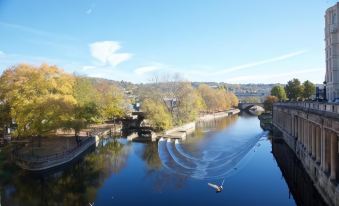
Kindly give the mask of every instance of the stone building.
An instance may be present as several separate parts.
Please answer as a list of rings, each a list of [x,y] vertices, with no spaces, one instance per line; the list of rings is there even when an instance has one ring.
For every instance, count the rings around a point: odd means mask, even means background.
[[[339,34],[338,30],[339,26],[338,16],[339,10],[339,2],[337,4],[327,9],[325,16],[325,41],[326,49],[325,47],[326,53],[326,73],[325,78],[327,89],[326,94],[328,101],[332,101],[339,97]]]

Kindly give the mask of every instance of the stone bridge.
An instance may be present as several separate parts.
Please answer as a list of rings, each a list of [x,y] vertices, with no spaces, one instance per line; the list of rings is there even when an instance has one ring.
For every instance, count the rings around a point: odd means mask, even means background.
[[[328,204],[331,205],[339,205],[339,189],[338,185],[339,177],[338,137],[339,133],[339,104],[311,102],[292,102],[290,103],[275,103],[273,106],[273,118],[272,122],[275,128],[281,132],[281,137],[289,146],[301,161],[306,171],[312,180],[315,186]],[[280,138],[275,135],[275,138]]]
[[[247,110],[256,105],[262,107],[264,107],[263,103],[239,103],[238,106],[239,109],[242,110]]]

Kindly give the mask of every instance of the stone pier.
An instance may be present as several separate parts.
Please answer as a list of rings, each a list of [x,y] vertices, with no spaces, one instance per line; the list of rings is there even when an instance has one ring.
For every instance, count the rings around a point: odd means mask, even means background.
[[[273,124],[282,134],[282,138],[295,153],[302,163],[306,171],[309,175],[318,191],[329,205],[339,205],[339,193],[338,180],[339,182],[338,149],[339,121],[339,105],[327,103],[307,102],[297,102],[295,103],[276,103],[273,107]]]

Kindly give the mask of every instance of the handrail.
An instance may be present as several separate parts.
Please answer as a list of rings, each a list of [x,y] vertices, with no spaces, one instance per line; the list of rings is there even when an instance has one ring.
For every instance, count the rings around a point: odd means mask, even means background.
[[[36,164],[43,164],[47,162],[56,161],[62,161],[66,159],[74,157],[76,154],[83,150],[88,148],[90,146],[95,142],[95,138],[91,137],[90,137],[80,143],[79,146],[73,148],[69,150],[65,151],[61,153],[58,153],[42,157],[32,157],[27,158],[27,156],[21,155],[20,155],[17,153],[14,154],[14,155],[19,162],[21,163],[29,165]]]

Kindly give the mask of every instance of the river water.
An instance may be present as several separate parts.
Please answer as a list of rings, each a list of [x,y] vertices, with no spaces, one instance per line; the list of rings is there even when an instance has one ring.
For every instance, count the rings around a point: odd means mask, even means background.
[[[1,197],[0,201],[1,205],[59,205],[84,206],[90,203],[96,206],[107,205],[207,205],[215,204],[220,205],[325,205],[298,161],[286,145],[282,142],[272,143],[270,135],[260,129],[258,117],[242,114],[213,121],[198,124],[196,132],[184,141],[172,141],[162,140],[157,143],[128,143],[124,138],[108,139],[101,142],[94,150],[72,165],[60,170],[41,175],[31,175],[21,171],[14,173],[8,182],[0,187]],[[207,183],[222,184],[224,189],[221,193],[216,193],[213,188],[209,187]]]

